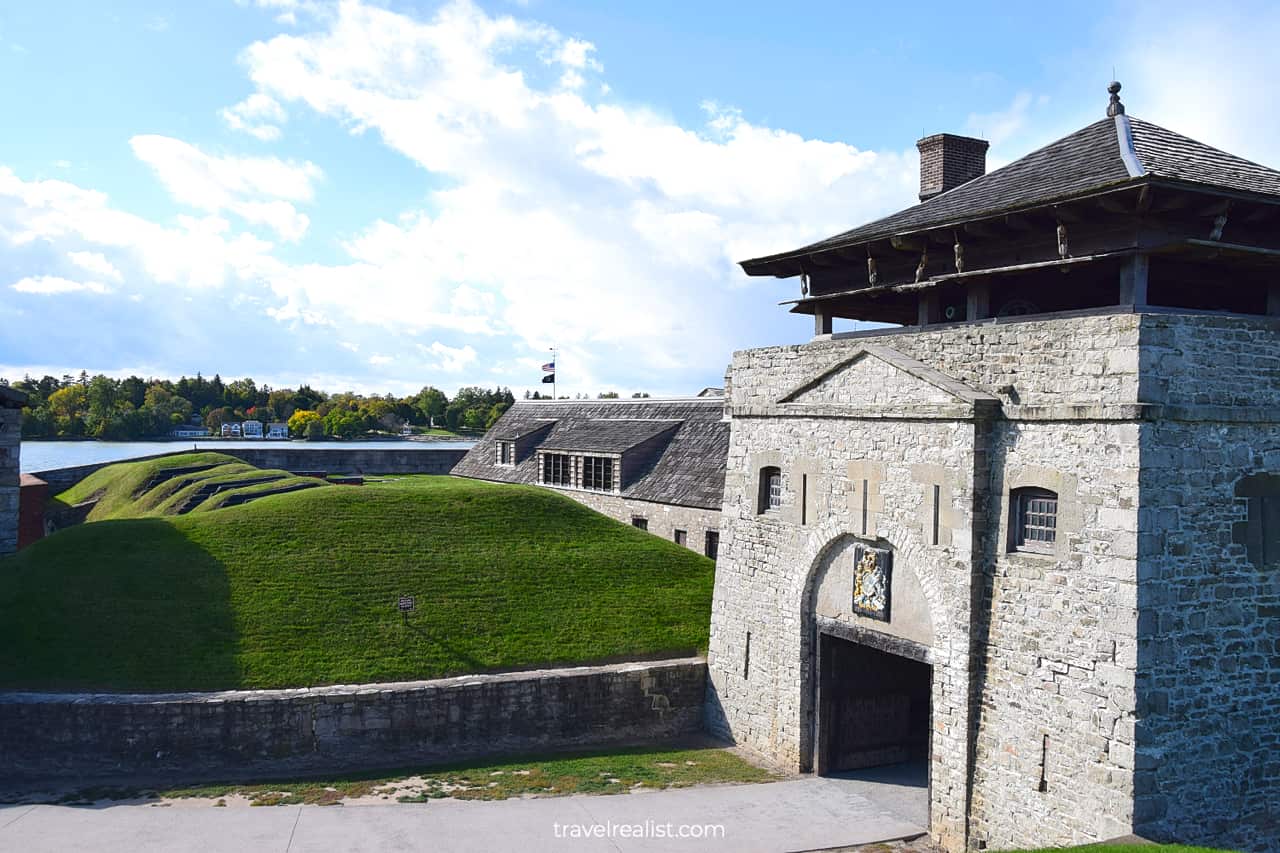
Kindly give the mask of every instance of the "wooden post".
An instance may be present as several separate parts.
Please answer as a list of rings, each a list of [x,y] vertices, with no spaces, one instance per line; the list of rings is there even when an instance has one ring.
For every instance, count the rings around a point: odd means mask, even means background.
[[[814,333],[815,337],[832,334],[833,326],[832,317],[828,314],[824,313],[821,308],[815,308],[814,315],[815,329]]]
[[[918,298],[918,325],[923,327],[937,321],[938,311],[938,301],[936,293],[928,292],[930,293],[921,293]]]
[[[1141,307],[1148,304],[1148,282],[1149,256],[1145,254],[1138,254],[1123,260],[1120,276],[1120,287],[1119,304],[1128,306]]]
[[[989,303],[990,299],[990,287],[988,282],[975,282],[969,285],[967,292],[966,319],[970,321],[990,317]]]

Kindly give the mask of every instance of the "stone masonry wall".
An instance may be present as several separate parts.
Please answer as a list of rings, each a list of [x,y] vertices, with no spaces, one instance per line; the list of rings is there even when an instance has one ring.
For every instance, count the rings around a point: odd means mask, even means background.
[[[1138,344],[1141,319],[1133,314],[1089,315],[1030,322],[995,321],[945,329],[842,336],[805,345],[736,352],[727,380],[733,416],[709,659],[708,721],[714,728],[799,768],[808,767],[813,749],[810,584],[829,554],[852,536],[894,548],[896,572],[913,572],[928,603],[934,640],[927,650],[934,672],[931,765],[931,835],[945,847],[1063,844],[1124,833],[1132,810],[1137,482]],[[999,397],[1005,416],[992,424],[956,415],[954,405],[928,415],[929,398],[909,382],[878,377],[878,395],[802,394],[794,399],[871,407],[857,416],[779,408],[778,401],[843,363],[865,343],[891,348],[981,392]],[[1009,489],[1025,485],[1052,488],[1062,496],[1065,529],[1057,553],[1038,557],[1006,554]],[[783,469],[783,509],[775,518],[756,514],[757,473],[766,464]],[[929,528],[933,487],[940,487],[942,528],[935,546]],[[856,617],[847,617],[864,633],[909,636]],[[1045,731],[1053,733],[1047,750],[1047,790],[1038,790]],[[802,525],[796,502],[804,476],[809,500]],[[893,414],[895,398],[914,404],[910,416]],[[867,482],[868,525],[864,532],[861,515],[863,481]],[[750,632],[750,667],[743,667]]]
[[[1087,314],[1079,317],[1022,322],[1004,319],[931,330],[892,332],[884,335],[863,332],[843,335],[802,345],[765,348],[735,352],[729,371],[727,401],[735,410],[773,400],[838,363],[859,343],[885,344],[969,386],[1002,398],[1006,417],[1017,417],[1029,407],[1046,407],[1094,409],[1102,405],[1131,404],[1139,401],[1138,343],[1143,314]]]
[[[1142,522],[1139,543],[1138,724],[1135,820],[1140,830],[1150,837],[1245,850],[1280,850],[1280,563],[1253,565],[1243,545],[1233,542],[1233,528],[1248,519],[1248,501],[1234,494],[1239,479],[1262,472],[1280,474],[1280,423],[1163,422],[1142,426]]]
[[[935,642],[928,651],[934,668],[931,814],[935,836],[963,841],[968,713],[969,618],[968,593],[972,482],[974,427],[964,422],[869,422],[754,417],[734,419],[726,478],[721,557],[716,573],[709,656],[708,724],[713,731],[749,745],[796,770],[812,768],[813,616],[810,603],[827,554],[861,529],[861,474],[865,473],[869,488],[868,538],[893,543],[896,573],[912,572],[928,602]],[[931,546],[922,511],[938,478],[947,486],[950,538],[945,545]],[[782,509],[762,514],[756,512],[758,470],[767,465],[783,470]],[[875,630],[874,621],[849,614],[844,621],[856,629]],[[940,478],[912,470],[919,465],[941,465],[947,474]],[[801,524],[801,483],[807,483],[806,524]],[[850,465],[877,465],[851,478]],[[736,374],[735,392],[750,385],[744,376]]]
[[[404,449],[365,448],[335,445],[297,445],[281,446],[268,443],[259,448],[220,448],[212,441],[199,446],[200,451],[223,453],[260,468],[270,468],[294,471],[321,471],[331,474],[448,474],[466,453],[465,449],[451,448],[447,446],[408,446]],[[99,470],[117,462],[106,462],[38,472],[40,478],[49,484],[51,493],[56,494],[69,488]],[[135,461],[192,452],[184,449],[121,461]]]
[[[970,843],[998,850],[1031,845],[1069,846],[1128,834],[1132,828],[1136,660],[1136,529],[1138,513],[1138,424],[1131,422],[999,422],[992,438],[987,541],[983,544],[983,602],[978,615],[982,664],[976,671],[975,694],[981,697],[976,741]],[[1057,542],[1051,555],[1010,550],[1011,489],[1027,486],[1046,488],[1058,494]]]
[[[267,769],[273,773],[450,761],[485,755],[507,755],[668,738],[698,731],[706,676],[703,660],[689,659],[458,677],[432,681],[300,689],[151,695],[0,693],[0,762],[7,778],[92,774],[158,774],[211,775]]]
[[[686,547],[699,553],[706,554],[706,536],[708,532],[718,532],[720,525],[720,511],[635,500],[618,496],[582,490],[554,489],[558,492],[596,511],[629,525],[635,517],[647,519],[649,533],[671,541],[675,541],[675,530],[686,531]]]
[[[17,550],[19,519],[20,424],[21,409],[0,406],[0,556]]]
[[[1141,513],[1138,542],[1139,577],[1138,706],[1135,823],[1151,837],[1253,850],[1280,850],[1280,595],[1280,561],[1257,565],[1240,540],[1249,527],[1250,499],[1238,493],[1245,478],[1280,478],[1280,319],[1153,314],[1142,317],[1143,398],[1164,404],[1161,420],[1141,426]]]

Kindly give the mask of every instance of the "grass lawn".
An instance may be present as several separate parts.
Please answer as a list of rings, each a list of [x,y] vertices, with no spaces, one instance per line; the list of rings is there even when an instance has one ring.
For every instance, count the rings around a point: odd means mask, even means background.
[[[99,480],[60,497],[68,503],[100,491],[114,519],[72,526],[0,562],[0,688],[143,690],[147,691],[279,687],[417,679],[482,671],[706,649],[714,564],[694,552],[607,518],[549,490],[419,475],[360,487],[330,486],[266,497],[241,506],[169,516],[137,492],[154,472],[150,463],[127,463],[104,469]],[[418,608],[405,625],[395,606],[399,595],[416,595]],[[192,454],[164,460],[173,467],[218,462]]]
[[[718,748],[673,749],[637,748],[502,761],[476,761],[451,765],[343,775],[330,780],[284,781],[218,784],[156,791],[155,795],[165,799],[243,797],[253,805],[329,804],[350,798],[372,797],[401,802],[419,802],[446,797],[476,800],[499,800],[511,797],[625,793],[638,788],[661,789],[711,783],[750,783],[771,781],[779,777],[747,762],[730,750]]]
[[[1062,853],[1062,851],[1079,851],[1079,853],[1230,853],[1230,851],[1212,848],[1172,844],[1143,844],[1123,845],[1094,844],[1063,848],[1042,848],[1034,850],[1025,850],[1005,851],[1001,853]]]

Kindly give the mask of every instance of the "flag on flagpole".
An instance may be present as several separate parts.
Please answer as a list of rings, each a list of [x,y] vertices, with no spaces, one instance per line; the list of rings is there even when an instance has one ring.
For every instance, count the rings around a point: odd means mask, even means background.
[[[542,370],[544,372],[554,372],[555,368],[555,362],[553,361],[542,365]]]
[[[543,379],[540,381],[544,384],[551,384],[555,382],[555,373],[550,373],[541,378]]]

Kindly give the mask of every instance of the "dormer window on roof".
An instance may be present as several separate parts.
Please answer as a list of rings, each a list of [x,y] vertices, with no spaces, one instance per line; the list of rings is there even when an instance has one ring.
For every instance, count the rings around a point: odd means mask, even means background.
[[[1150,306],[1280,316],[1280,173],[1129,115],[1120,100],[1120,83],[1110,83],[1106,117],[992,172],[985,173],[986,142],[942,133],[921,140],[921,204],[805,247],[742,262],[748,275],[800,278],[800,298],[784,302],[793,312],[814,315],[816,336],[832,333],[834,317],[919,326],[1115,306],[1139,310]]]

